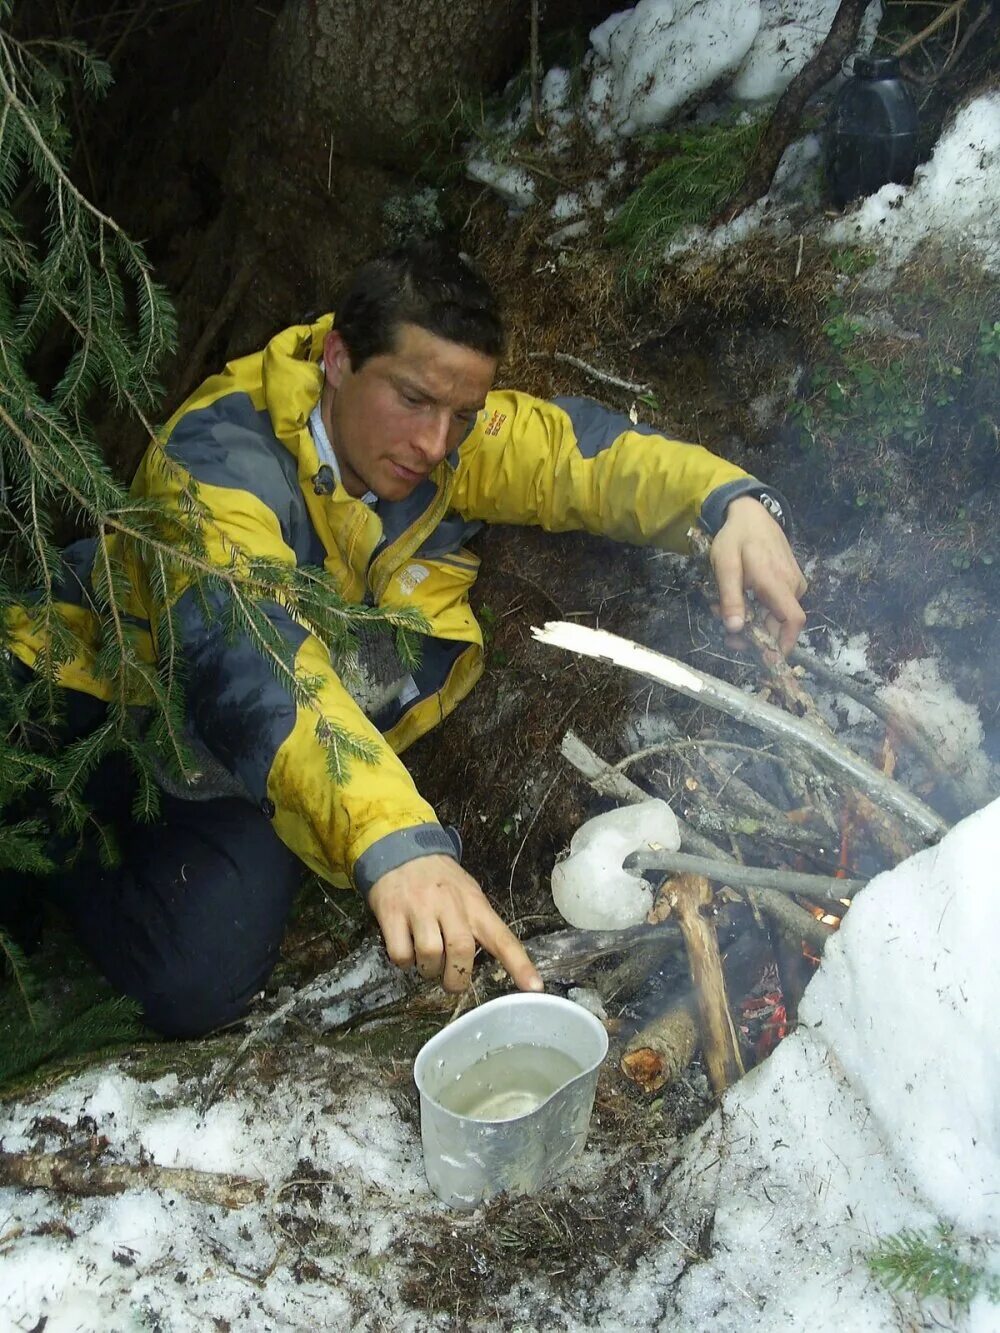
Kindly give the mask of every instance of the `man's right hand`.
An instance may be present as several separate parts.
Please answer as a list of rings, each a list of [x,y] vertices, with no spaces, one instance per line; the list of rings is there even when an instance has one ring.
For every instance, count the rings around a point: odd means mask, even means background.
[[[403,968],[415,965],[425,979],[441,977],[445,991],[463,991],[471,980],[476,949],[480,945],[495,957],[521,991],[542,991],[543,982],[519,940],[494,911],[479,885],[453,858],[443,855],[432,855],[414,859],[380,877],[369,891],[368,900],[382,932],[391,962]]]

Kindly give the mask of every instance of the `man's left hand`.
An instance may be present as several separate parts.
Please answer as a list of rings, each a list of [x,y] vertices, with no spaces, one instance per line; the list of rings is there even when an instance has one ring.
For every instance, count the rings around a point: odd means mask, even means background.
[[[718,613],[727,632],[738,643],[747,616],[745,593],[751,590],[766,612],[762,625],[776,639],[781,652],[787,657],[807,619],[799,601],[806,591],[807,584],[781,527],[759,501],[747,495],[732,500],[726,511],[726,520],[711,544],[710,559],[719,591]]]

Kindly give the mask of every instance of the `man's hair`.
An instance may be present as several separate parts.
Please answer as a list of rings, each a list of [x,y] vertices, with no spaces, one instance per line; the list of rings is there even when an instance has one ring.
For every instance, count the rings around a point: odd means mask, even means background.
[[[368,261],[353,273],[335,311],[335,326],[345,341],[354,371],[358,371],[369,358],[392,351],[399,326],[409,322],[437,336],[492,357],[500,357],[504,348],[504,329],[496,298],[488,283],[465,255],[441,240],[422,240],[409,243]]]

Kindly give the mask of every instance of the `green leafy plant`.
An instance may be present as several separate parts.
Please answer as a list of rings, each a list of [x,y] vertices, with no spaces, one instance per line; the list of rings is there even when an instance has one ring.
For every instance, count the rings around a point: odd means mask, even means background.
[[[980,324],[978,347],[978,354],[981,359],[986,360],[1000,361],[1000,321],[989,322],[985,320]]]

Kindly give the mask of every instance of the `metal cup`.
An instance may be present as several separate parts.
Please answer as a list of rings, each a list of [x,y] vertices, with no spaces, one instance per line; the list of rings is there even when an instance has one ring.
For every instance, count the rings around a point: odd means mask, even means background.
[[[420,1094],[421,1126],[425,1171],[432,1190],[447,1206],[466,1211],[498,1193],[531,1194],[582,1152],[590,1122],[599,1068],[608,1050],[608,1036],[600,1021],[579,1005],[555,996],[518,993],[490,1001],[442,1029],[422,1047],[415,1061],[414,1076]],[[438,1099],[457,1077],[489,1054],[521,1044],[553,1048],[570,1057],[581,1069],[531,1111],[502,1121],[477,1119],[448,1110]]]

